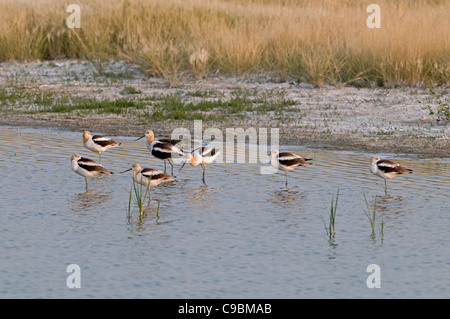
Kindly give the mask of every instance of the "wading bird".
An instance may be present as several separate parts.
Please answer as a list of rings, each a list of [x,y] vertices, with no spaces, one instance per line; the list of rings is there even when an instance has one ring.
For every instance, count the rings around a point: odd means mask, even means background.
[[[120,146],[121,144],[107,137],[99,135],[93,135],[88,131],[84,131],[83,134],[83,143],[86,148],[90,150],[99,154],[99,161],[101,164],[101,154],[111,148],[114,148]]]
[[[160,183],[172,181],[174,180],[174,176],[164,173],[154,169],[148,168],[143,168],[137,163],[133,164],[131,168],[120,173],[122,173],[133,170],[133,180],[138,183],[144,186],[149,186],[153,187],[159,185]]]
[[[281,153],[277,150],[273,150],[271,153],[271,165],[275,168],[280,168],[285,171],[286,179],[286,187],[288,184],[288,178],[287,171],[294,170],[298,166],[312,165],[313,164],[308,162],[313,160],[311,159],[302,157],[298,155],[288,152],[281,152]]]
[[[136,141],[142,138],[147,137],[146,144],[152,155],[159,159],[164,161],[164,172],[166,172],[166,161],[168,161],[171,166],[171,173],[173,176],[173,166],[172,161],[174,158],[181,157],[185,156],[184,152],[175,145],[181,141],[179,140],[172,140],[168,139],[154,140],[154,132],[151,130],[147,130],[144,135],[135,140]]]
[[[95,177],[102,174],[105,175],[109,175],[114,174],[111,172],[102,165],[90,159],[81,157],[82,156],[78,154],[74,154],[71,158],[71,166],[73,171],[82,176],[85,177],[86,187],[86,192],[88,189],[88,183],[87,178]]]
[[[387,179],[391,179],[398,175],[405,174],[410,174],[414,171],[411,169],[407,169],[402,166],[401,165],[390,160],[382,159],[378,156],[374,156],[371,158],[371,162],[370,169],[371,173],[384,179],[385,183],[385,192],[387,192]]]
[[[213,147],[212,148],[208,146],[204,146],[196,149],[189,154],[187,160],[182,166],[180,169],[181,172],[181,170],[188,161],[192,166],[196,166],[201,165],[203,172],[203,181],[205,184],[205,165],[212,163],[220,154],[220,151]]]

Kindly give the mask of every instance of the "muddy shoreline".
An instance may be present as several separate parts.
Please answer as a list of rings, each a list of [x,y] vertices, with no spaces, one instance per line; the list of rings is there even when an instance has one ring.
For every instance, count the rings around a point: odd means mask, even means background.
[[[225,132],[225,128],[280,128],[280,145],[301,145],[307,147],[334,150],[347,150],[380,153],[412,154],[425,158],[450,157],[450,134],[448,125],[436,123],[425,106],[433,106],[443,100],[448,100],[448,88],[436,88],[439,99],[432,95],[428,89],[423,87],[377,88],[360,88],[340,86],[316,88],[308,84],[294,82],[259,74],[223,77],[216,76],[198,79],[188,77],[173,79],[151,78],[144,74],[135,66],[118,61],[105,64],[101,73],[92,63],[85,61],[65,60],[61,61],[24,63],[0,63],[0,88],[5,93],[1,102],[0,125],[9,126],[46,127],[64,130],[78,131],[89,130],[93,132],[110,135],[139,136],[150,127],[160,136],[169,136],[175,128],[184,127],[193,132],[193,121],[188,119],[155,121],[150,119],[143,121],[139,113],[128,113],[124,115],[68,112],[55,113],[49,112],[28,112],[31,107],[37,108],[29,94],[42,95],[50,92],[54,96],[79,96],[114,100],[126,96],[123,92],[124,88],[136,88],[137,92],[129,97],[143,100],[156,95],[179,94],[186,103],[218,99],[226,100],[238,92],[244,92],[249,99],[255,99],[266,91],[272,99],[289,99],[290,106],[279,112],[242,112],[236,117],[227,117],[218,121],[209,120],[203,122],[203,129],[211,127],[218,128]],[[11,100],[15,89],[22,93],[15,101]],[[152,112],[152,102],[148,102],[148,113]]]

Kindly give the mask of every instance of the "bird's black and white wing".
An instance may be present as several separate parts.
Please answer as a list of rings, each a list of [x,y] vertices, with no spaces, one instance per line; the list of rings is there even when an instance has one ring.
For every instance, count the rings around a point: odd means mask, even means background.
[[[282,152],[278,154],[278,160],[281,165],[288,167],[303,165],[309,165],[308,161],[312,161],[312,159],[306,159],[298,155],[288,152]]]
[[[104,136],[99,135],[95,135],[93,136],[92,137],[92,141],[97,144],[103,147],[115,145],[116,145],[120,144],[111,139]]]
[[[181,140],[177,139],[157,139],[161,142],[166,143],[173,145],[175,145],[181,142]]]
[[[385,174],[390,173],[403,174],[412,173],[413,171],[414,170],[404,168],[404,167],[399,164],[389,160],[382,159],[378,161],[377,160],[376,164],[379,170]]]
[[[170,175],[157,170],[148,168],[145,168],[141,170],[141,175],[149,179],[154,180],[160,180],[169,179],[173,177]]]
[[[378,169],[384,173],[395,173],[399,172],[401,167],[400,164],[394,162],[389,160],[385,160],[383,159],[378,161],[377,160],[376,166],[377,164]]]
[[[182,150],[181,150],[177,147],[169,143],[158,141],[153,145],[152,150],[152,155],[160,159],[166,160],[167,159],[171,159],[173,156],[175,154],[179,156],[184,156],[184,154]]]
[[[201,147],[200,147],[192,151],[192,154],[196,153],[196,152],[203,157],[211,157],[215,155],[218,151],[215,147],[205,146]]]
[[[113,173],[108,170],[102,165],[92,160],[87,158],[81,157],[77,162],[78,166],[83,169],[90,172],[97,172],[111,174]]]

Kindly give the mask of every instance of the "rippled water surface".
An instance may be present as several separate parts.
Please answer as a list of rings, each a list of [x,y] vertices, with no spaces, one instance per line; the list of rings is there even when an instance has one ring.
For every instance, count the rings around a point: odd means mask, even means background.
[[[80,132],[62,132],[53,130],[1,127],[0,132],[0,256],[0,298],[11,298],[446,298],[450,297],[449,237],[450,171],[449,159],[426,159],[388,154],[378,154],[384,157],[394,158],[415,171],[412,175],[400,176],[388,182],[388,194],[384,190],[384,181],[369,173],[370,154],[313,150],[290,146],[283,148],[314,159],[314,165],[290,172],[288,189],[282,172],[271,175],[260,174],[261,163],[216,163],[206,167],[206,186],[201,179],[202,168],[188,165],[180,172],[175,168],[176,181],[152,189],[152,201],[142,219],[136,212],[128,219],[126,209],[131,183],[131,172],[119,174],[137,161],[144,167],[164,169],[163,163],[151,156],[143,140],[135,142],[129,137],[114,136],[123,146],[103,154],[102,163],[116,174],[111,176],[90,180],[89,191],[85,192],[84,178],[74,173],[70,167],[70,157],[74,152],[98,161],[98,156],[83,147]],[[371,205],[376,198],[376,214],[384,221],[383,235],[377,225],[374,237],[364,210],[367,206],[363,195]],[[339,189],[334,241],[329,239],[324,224],[328,224],[330,204]],[[81,288],[69,289],[66,284],[69,264],[79,264],[81,276]],[[366,282],[370,263],[380,265],[381,288],[368,289]],[[157,199],[161,207],[157,213]]]

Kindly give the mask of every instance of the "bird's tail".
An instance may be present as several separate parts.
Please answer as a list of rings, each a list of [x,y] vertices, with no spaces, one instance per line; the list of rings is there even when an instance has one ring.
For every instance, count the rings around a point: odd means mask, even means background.
[[[101,173],[103,174],[110,175],[114,174],[114,173],[103,167],[102,168]]]
[[[404,168],[406,169],[401,170],[400,174],[412,174],[413,172],[413,170],[412,169],[408,169]]]

